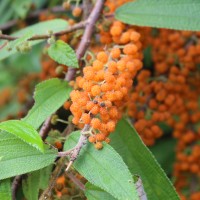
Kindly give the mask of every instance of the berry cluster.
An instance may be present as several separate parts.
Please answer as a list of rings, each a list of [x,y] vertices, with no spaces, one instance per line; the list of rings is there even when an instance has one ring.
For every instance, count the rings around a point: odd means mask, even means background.
[[[74,116],[72,122],[81,128],[88,123],[91,127],[89,141],[95,144],[96,149],[102,149],[102,141],[109,142],[108,135],[115,130],[116,123],[121,117],[123,108],[128,99],[128,95],[133,83],[133,79],[142,66],[142,63],[138,57],[141,46],[137,46],[138,42],[130,36],[138,34],[134,30],[130,30],[126,42],[123,42],[124,46],[114,46],[113,48],[106,51],[99,51],[91,66],[84,67],[83,72],[83,76],[78,76],[74,85],[75,90],[70,93],[72,104],[70,108],[71,111]],[[114,22],[120,26],[124,25],[119,22]]]

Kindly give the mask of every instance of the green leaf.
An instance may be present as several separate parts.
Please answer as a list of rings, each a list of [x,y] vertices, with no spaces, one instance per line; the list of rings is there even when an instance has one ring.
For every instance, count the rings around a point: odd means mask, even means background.
[[[37,130],[47,117],[48,117],[58,109],[69,97],[69,95],[72,89],[71,88],[66,81],[61,80],[57,78],[53,78],[43,82],[37,85],[35,91],[34,95],[35,103],[31,110],[27,113],[29,114],[22,120],[30,124]]]
[[[16,14],[21,18],[25,18],[31,6],[32,0],[25,0],[27,1],[21,0],[14,0],[12,4],[12,7]]]
[[[53,19],[55,20],[51,20],[43,22],[38,23],[27,27],[12,34],[11,35],[11,36],[15,36],[22,37],[28,33],[32,33],[35,35],[47,34],[48,29],[49,30],[53,30],[51,31],[56,32],[64,30],[67,28],[68,24],[66,20],[58,19]],[[16,48],[12,48],[11,52],[7,50],[7,47],[12,47],[12,45],[14,41],[10,41],[0,52],[0,60],[4,59],[12,55],[17,52]],[[43,40],[36,40],[32,41],[29,41],[29,45],[32,46],[42,42]],[[5,41],[1,41],[0,44],[1,45],[5,43]]]
[[[129,168],[132,174],[136,174],[140,176],[144,186],[145,191],[149,200],[158,200],[162,199],[167,200],[179,200],[179,198],[173,187],[171,183],[157,162],[152,154],[148,149],[142,142],[134,128],[124,119],[123,119],[118,122],[115,132],[111,136],[111,145],[122,157],[125,162]]]
[[[48,48],[48,55],[54,60],[60,64],[66,65],[70,67],[76,68],[80,67],[78,65],[78,61],[75,53],[73,49],[66,43],[61,40],[58,40]]]
[[[92,144],[88,144],[83,147],[79,155],[78,159],[74,162],[74,166],[76,170],[88,180],[88,181],[104,190],[109,193],[114,197],[119,200],[125,199],[128,200],[138,200],[137,192],[135,186],[133,182],[132,176],[122,159],[116,151],[109,145],[105,142],[103,150],[96,150]],[[76,131],[71,134],[68,138],[65,143],[64,148],[66,150],[73,148],[77,143],[80,136],[80,131]]]
[[[173,166],[175,159],[175,149],[176,141],[174,139],[170,138],[164,138],[160,140],[155,144],[155,145],[149,148],[155,157],[156,159],[164,170],[166,174],[172,175]]]
[[[3,200],[11,200],[12,196],[11,195],[11,184],[10,179],[6,179],[0,182],[0,199]]]
[[[26,199],[31,200],[38,200],[39,190],[39,184],[40,172],[38,171],[34,171],[36,172],[29,173],[27,178],[23,180],[22,185],[24,195]]]
[[[44,153],[42,153],[33,147],[22,141],[22,140],[11,134],[6,132],[0,132],[0,157],[3,157],[0,161],[0,180],[4,179],[18,175],[23,174],[41,169],[53,163],[57,155],[57,151],[54,149],[50,149],[46,144]]]
[[[92,183],[87,182],[85,186],[85,194],[88,200],[116,200],[116,198],[115,198],[108,193],[98,187],[91,184]]]
[[[27,179],[23,179],[22,185],[24,196],[25,194],[26,199],[31,200],[38,200],[39,198],[38,199],[40,189],[44,190],[47,188],[49,181],[53,165],[50,165],[44,168],[33,172],[28,174],[29,175],[25,178]]]
[[[168,0],[164,1],[154,0],[136,0],[136,1],[125,4],[117,9],[115,15],[117,19],[129,24],[162,28],[166,28],[179,30],[183,30],[200,31],[200,1],[196,0]]]
[[[36,148],[42,152],[44,152],[44,147],[43,142],[37,131],[29,124],[25,122],[18,120],[11,120],[7,121],[0,123],[0,130],[2,130],[10,133],[14,135],[28,144],[31,145]]]

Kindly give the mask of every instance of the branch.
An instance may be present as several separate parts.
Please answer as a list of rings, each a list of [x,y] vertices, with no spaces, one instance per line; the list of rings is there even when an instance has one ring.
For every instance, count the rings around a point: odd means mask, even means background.
[[[70,179],[80,190],[85,191],[85,187],[83,183],[81,182],[80,181],[80,180],[75,177],[71,172],[67,172],[69,173],[67,174]]]
[[[76,24],[68,27],[66,30],[61,31],[51,34],[54,36],[60,36],[65,34],[68,33],[72,32],[79,29],[83,29],[86,26],[87,22],[88,21],[83,21],[81,22]],[[28,39],[29,41],[34,40],[36,40],[47,39],[51,37],[52,36],[48,34],[45,34],[41,35],[36,35]],[[21,37],[14,37],[9,35],[1,34],[0,35],[0,39],[4,40],[8,40],[10,41],[15,40]]]
[[[77,50],[76,51],[77,58],[80,62],[81,57],[82,58],[86,51],[88,46],[90,43],[91,38],[95,27],[95,24],[99,17],[102,9],[103,8],[104,0],[97,0],[97,1],[89,17],[88,18],[87,23],[85,29],[85,31],[83,35],[80,43]],[[76,69],[72,68],[70,68],[67,73],[65,79],[66,81],[70,81],[73,80],[74,77],[76,72]]]

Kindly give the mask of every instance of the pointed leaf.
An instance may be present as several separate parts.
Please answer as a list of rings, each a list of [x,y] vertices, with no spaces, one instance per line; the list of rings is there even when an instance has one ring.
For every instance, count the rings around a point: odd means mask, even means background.
[[[53,163],[57,155],[57,151],[53,149],[49,149],[49,148],[46,144],[44,153],[42,153],[33,147],[22,141],[22,140],[11,134],[6,132],[0,132],[0,157],[3,157],[0,161],[0,180],[4,179],[18,175],[41,169]]]
[[[69,67],[78,68],[78,61],[74,50],[66,43],[61,40],[58,40],[48,48],[48,55],[54,60],[60,64],[67,65]]]
[[[42,152],[44,151],[43,141],[42,140],[37,131],[29,124],[25,122],[18,120],[11,120],[7,121],[0,123],[0,130],[2,130],[10,133],[14,135],[25,142],[26,143],[30,145],[31,145],[36,148]]]
[[[68,84],[68,83],[64,81],[57,78],[53,78],[53,79],[48,80],[41,83],[37,85],[35,91],[34,95],[35,103],[31,110],[27,113],[29,114],[22,120],[30,124],[36,129],[38,129],[45,119],[55,112],[69,97],[70,91],[71,93],[71,88]]]
[[[200,31],[200,1],[196,0],[168,0],[164,1],[154,0],[138,0],[125,4],[117,9],[115,16],[117,19],[129,24],[137,25],[142,26],[147,26],[161,28],[166,28],[180,30],[185,30]]]
[[[11,194],[11,183],[10,179],[6,179],[2,181],[0,181],[0,199],[3,200],[10,200],[12,199]]]
[[[92,144],[88,144],[82,148],[78,158],[74,163],[75,169],[88,180],[88,181],[104,190],[109,193],[114,197],[119,200],[125,199],[128,200],[138,200],[138,197],[136,189],[132,179],[132,176],[122,159],[116,151],[109,145],[105,142],[103,150],[96,150]],[[65,143],[64,149],[66,150],[72,148],[76,145],[78,140],[80,136],[80,131],[76,131],[69,136]]]
[[[111,136],[111,145],[122,157],[125,162],[129,168],[132,174],[136,174],[140,176],[144,186],[144,189],[147,194],[148,200],[158,200],[162,199],[169,200],[179,200],[179,198],[172,185],[172,184],[167,177],[164,172],[159,165],[152,154],[148,149],[142,142],[134,128],[123,118],[117,125],[115,132]]]

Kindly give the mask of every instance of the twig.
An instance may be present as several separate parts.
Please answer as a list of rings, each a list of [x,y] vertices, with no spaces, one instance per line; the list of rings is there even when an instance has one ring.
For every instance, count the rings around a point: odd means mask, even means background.
[[[97,1],[89,17],[88,18],[87,23],[85,29],[85,31],[83,35],[80,43],[77,50],[76,51],[77,59],[80,60],[82,58],[86,51],[90,42],[95,26],[95,24],[97,21],[100,15],[102,8],[103,8],[104,0],[97,0]],[[68,72],[65,77],[66,82],[67,81],[69,81],[73,80],[74,77],[76,72],[76,69],[72,68],[71,67],[68,71]]]
[[[79,29],[83,29],[86,26],[87,22],[88,21],[83,21],[74,25],[70,26],[65,30],[54,33],[52,35],[56,36],[60,36],[65,34],[68,33],[72,32]],[[27,40],[30,40],[28,41],[35,40],[47,39],[51,37],[52,36],[48,34],[44,34],[42,35],[35,35]],[[10,41],[15,40],[21,37],[16,37],[8,35],[2,34],[0,34],[0,39],[4,40],[8,40]]]
[[[73,183],[77,186],[78,186],[79,189],[83,191],[85,191],[85,187],[83,183],[81,182],[80,181],[80,180],[75,177],[71,172],[68,172],[67,176],[68,176]]]
[[[49,116],[43,124],[41,128],[39,133],[41,137],[43,140],[46,139],[47,135],[51,128],[51,115],[50,118]]]
[[[47,200],[47,198],[49,198],[51,196],[52,190],[55,185],[56,180],[60,174],[65,165],[65,160],[66,159],[62,158],[58,161],[58,163],[55,169],[52,174],[52,176],[49,182],[49,186],[47,188],[42,194],[39,199],[40,200]]]
[[[16,176],[13,181],[12,184],[12,190],[11,188],[12,192],[12,200],[16,200],[17,189],[19,185],[20,185],[22,181],[23,175],[18,175],[20,176]]]

